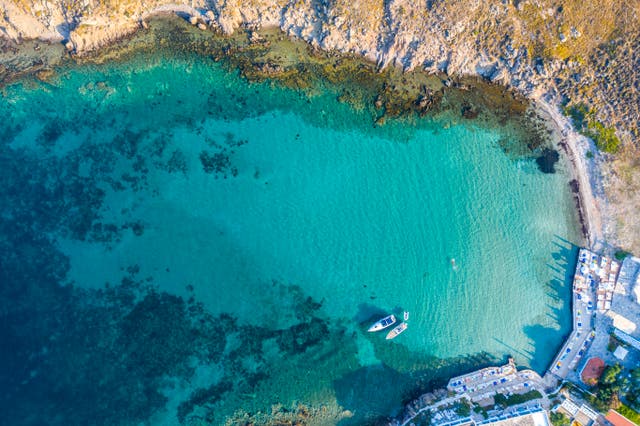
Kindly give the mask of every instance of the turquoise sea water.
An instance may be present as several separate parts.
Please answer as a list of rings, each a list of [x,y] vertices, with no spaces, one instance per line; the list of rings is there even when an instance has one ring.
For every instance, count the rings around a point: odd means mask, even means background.
[[[205,59],[147,55],[125,63],[67,69],[52,83],[21,83],[5,89],[0,107],[2,231],[3,322],[15,350],[3,355],[6,390],[2,402],[16,424],[33,424],[49,415],[50,423],[83,424],[84,414],[100,424],[132,424],[149,418],[152,424],[198,423],[224,424],[236,413],[271,413],[272,404],[326,406],[315,414],[318,423],[362,424],[376,417],[395,414],[403,400],[451,374],[513,356],[519,364],[543,372],[570,326],[566,263],[578,234],[563,163],[555,174],[540,173],[533,159],[508,156],[499,145],[505,131],[454,119],[393,122],[374,128],[370,114],[338,102],[330,89],[310,96],[269,84],[250,84]],[[365,329],[382,314],[410,311],[409,329],[392,342]]]

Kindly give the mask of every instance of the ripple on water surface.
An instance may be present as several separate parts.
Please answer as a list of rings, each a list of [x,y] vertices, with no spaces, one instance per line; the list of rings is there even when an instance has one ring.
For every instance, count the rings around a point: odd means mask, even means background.
[[[153,416],[157,424],[206,419],[217,424],[244,413],[271,412],[273,404],[308,404],[312,408],[276,409],[273,416],[307,417],[328,423],[356,423],[397,410],[402,400],[438,378],[512,355],[521,364],[543,371],[570,325],[566,268],[577,233],[563,163],[554,174],[541,174],[534,159],[504,155],[504,130],[438,121],[373,126],[369,112],[337,102],[335,92],[304,94],[266,84],[250,84],[201,58],[162,60],[147,56],[122,64],[74,69],[63,73],[55,83],[29,88],[16,85],[6,89],[2,109],[0,171],[2,282],[10,283],[0,294],[7,325],[6,338],[17,349],[2,365],[7,390],[1,402],[14,418],[22,418],[35,403],[43,414],[69,425],[97,417],[102,424],[131,423]],[[392,342],[365,331],[370,322],[391,311],[401,318],[403,309],[411,312],[408,330]]]

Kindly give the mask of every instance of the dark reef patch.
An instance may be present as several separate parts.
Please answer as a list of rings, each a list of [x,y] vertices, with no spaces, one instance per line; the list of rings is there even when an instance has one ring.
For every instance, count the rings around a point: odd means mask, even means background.
[[[328,337],[329,329],[327,322],[313,317],[309,322],[295,325],[288,329],[282,330],[277,333],[277,342],[280,348],[284,353],[289,354],[300,353],[317,344]]]
[[[197,337],[188,320],[185,303],[181,298],[163,293],[151,292],[133,307],[119,322],[119,329],[117,345],[127,360],[129,371],[136,371],[141,377],[156,377],[166,374],[170,376],[184,375],[189,372],[181,370],[185,368],[184,360],[194,352],[193,346],[197,346]]]
[[[47,122],[38,138],[38,143],[46,147],[50,147],[54,145],[58,139],[63,134],[64,130],[61,125],[57,121],[53,120]]]
[[[181,151],[176,149],[171,153],[170,157],[166,163],[161,163],[159,166],[169,173],[175,173],[180,172],[185,176],[188,170],[187,161],[185,154]]]
[[[478,117],[479,113],[480,112],[475,109],[468,103],[463,103],[461,110],[461,114],[463,118],[468,119],[474,119]]]
[[[200,388],[195,390],[187,401],[182,402],[178,407],[177,416],[179,422],[184,423],[187,417],[196,407],[208,404],[213,404],[220,400],[224,394],[233,390],[233,385],[231,381],[225,381],[210,386],[206,388]]]
[[[238,169],[232,164],[231,157],[236,153],[236,149],[248,143],[248,140],[236,140],[233,134],[229,133],[225,133],[222,142],[219,142],[215,139],[211,137],[205,137],[205,143],[216,151],[204,150],[199,154],[199,159],[206,174],[213,174],[217,179],[220,174],[225,180],[230,173],[235,178],[238,174]]]
[[[541,153],[536,159],[536,163],[540,171],[547,174],[551,174],[555,173],[555,166],[558,161],[560,157],[558,151],[548,148],[544,148]]]
[[[95,180],[89,177],[80,176],[78,172],[80,158],[74,156],[63,159],[51,157],[44,160],[38,159],[24,150],[11,150],[5,145],[0,145],[0,185],[3,189],[0,193],[0,201],[3,216],[10,218],[16,228],[30,228],[29,232],[44,233],[59,231],[73,239],[84,240],[91,229],[93,222],[99,218],[99,212],[105,193],[96,184]]]
[[[207,151],[202,151],[199,156],[203,169],[207,174],[214,174],[216,178],[221,174],[225,179],[227,176],[226,172],[230,170],[233,175],[237,175],[237,170],[231,168],[231,162],[229,156],[222,152],[211,153]]]
[[[129,130],[125,130],[120,134],[115,137],[112,142],[115,152],[125,156],[126,158],[131,159],[135,156],[138,151],[143,135],[142,133],[134,132]]]

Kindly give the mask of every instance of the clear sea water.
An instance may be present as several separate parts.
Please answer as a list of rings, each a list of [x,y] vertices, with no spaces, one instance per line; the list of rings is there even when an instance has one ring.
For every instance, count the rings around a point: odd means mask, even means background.
[[[242,415],[272,414],[272,404],[311,406],[311,424],[359,424],[396,413],[404,401],[453,374],[512,357],[542,373],[570,328],[569,287],[565,277],[573,243],[579,239],[564,164],[560,163],[555,174],[540,173],[533,159],[506,155],[499,142],[505,131],[474,125],[474,121],[392,121],[374,128],[369,113],[339,102],[331,89],[309,95],[268,83],[251,84],[204,58],[146,55],[123,63],[65,69],[50,83],[24,82],[5,88],[0,100],[0,231],[3,335],[0,403],[8,415],[0,424],[201,424],[239,423]],[[409,329],[392,342],[365,331],[371,322],[388,313],[402,314],[410,311]]]

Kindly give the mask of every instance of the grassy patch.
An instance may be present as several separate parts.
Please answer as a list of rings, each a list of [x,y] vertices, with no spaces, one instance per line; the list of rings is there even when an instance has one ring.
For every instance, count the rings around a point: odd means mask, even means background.
[[[622,404],[621,405],[616,411],[617,411],[624,416],[633,422],[637,424],[640,424],[640,413],[637,411],[626,405]]]
[[[615,259],[619,261],[622,261],[631,254],[630,252],[623,250],[617,250],[614,255]]]
[[[552,48],[548,55],[559,59],[564,60],[568,59],[573,53],[569,47],[567,45],[559,43]]]
[[[620,141],[615,133],[615,129],[606,127],[600,121],[591,121],[587,127],[587,135],[595,141],[596,145],[601,151],[613,154],[617,153],[620,148]]]
[[[533,390],[523,394],[515,394],[510,396],[506,396],[502,394],[498,394],[494,397],[495,403],[504,406],[511,406],[516,405],[532,400],[542,398],[542,395],[537,390]]]
[[[574,127],[584,135],[593,139],[599,150],[613,155],[619,151],[621,142],[615,133],[615,128],[607,127],[595,118],[596,111],[583,104],[575,104],[577,105],[565,106],[564,110],[564,114],[571,118]]]
[[[473,409],[474,412],[483,416],[484,419],[488,418],[488,413],[486,409],[480,406],[475,406]]]
[[[565,415],[561,413],[557,412],[551,412],[550,415],[550,419],[553,426],[569,426],[571,422],[569,418]]]
[[[471,413],[471,408],[466,401],[461,402],[455,405],[454,409],[456,413],[457,414],[462,417],[468,417]]]

